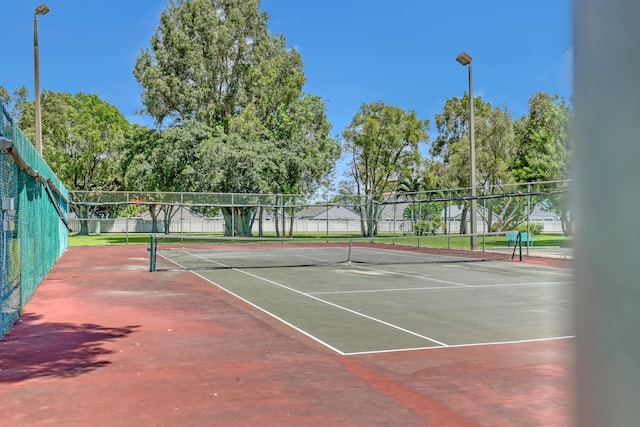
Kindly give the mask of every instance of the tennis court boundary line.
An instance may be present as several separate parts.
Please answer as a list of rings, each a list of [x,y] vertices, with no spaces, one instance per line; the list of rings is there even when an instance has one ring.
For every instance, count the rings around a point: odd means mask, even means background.
[[[389,349],[390,350],[377,350],[358,352],[352,352],[344,353],[345,356],[352,356],[374,354],[379,354],[400,352],[415,351],[432,350],[450,348],[470,347],[493,346],[516,344],[523,344],[537,342],[551,341],[573,339],[577,337],[574,335],[567,336],[564,336],[532,339],[494,342],[459,344],[452,344],[440,347],[435,346],[415,348]]]
[[[468,290],[488,288],[505,287],[547,286],[564,285],[572,285],[574,282],[533,282],[529,283],[518,283],[496,284],[479,285],[453,286],[439,286],[425,287],[403,288],[376,289],[343,291],[326,291],[310,292],[309,295],[342,294],[370,293],[387,292],[400,292],[421,291],[456,290]]]
[[[431,342],[442,347],[447,347],[447,344],[431,338],[381,320],[322,299],[268,279],[242,270],[237,268],[230,268],[230,269],[249,276],[266,282],[303,296],[350,313],[384,325],[389,327]],[[190,271],[204,280],[212,284],[270,316],[288,326],[341,355],[347,354],[287,321],[241,296],[210,280],[194,271]],[[206,258],[196,254],[190,253],[191,255],[212,263],[220,264],[220,263]],[[166,260],[184,268],[182,265],[161,255]]]
[[[314,293],[306,293],[274,281],[234,267],[229,267],[229,269],[282,288],[300,295],[381,324],[436,344],[436,346],[413,347],[407,348],[375,350],[355,352],[344,352],[275,314],[265,309],[219,284],[205,277],[194,270],[188,269],[177,262],[160,255],[163,259],[180,267],[186,271],[191,272],[202,279],[265,314],[300,333],[336,353],[343,356],[349,356],[423,350],[430,350],[442,348],[472,347],[516,344],[567,339],[574,339],[576,335],[518,340],[459,344],[447,344],[376,318],[350,309],[314,296]],[[452,286],[436,287],[434,289],[455,289],[459,290],[490,287],[523,286],[522,284],[461,285],[451,282]],[[542,286],[574,284],[573,282],[539,282],[528,284]],[[208,262],[224,265],[218,262],[190,252],[183,249],[184,252]],[[380,292],[375,290],[363,292]],[[323,292],[329,294],[333,292]],[[369,267],[365,269],[374,269]]]
[[[207,282],[215,286],[219,289],[251,306],[252,307],[277,320],[287,326],[299,332],[305,336],[322,345],[336,353],[344,356],[345,353],[296,326],[289,322],[270,312],[241,296],[231,291],[207,278],[195,271],[187,269],[180,264],[161,255],[166,260],[186,270],[182,270],[193,274]]]
[[[308,293],[305,293],[266,278],[244,271],[240,269],[233,268],[233,270],[238,272],[274,285],[298,294],[347,312],[387,326],[400,331],[434,343],[440,346],[446,347],[448,345],[432,338],[417,333],[401,327],[365,314],[356,311],[322,299]],[[268,313],[265,309],[264,311]]]

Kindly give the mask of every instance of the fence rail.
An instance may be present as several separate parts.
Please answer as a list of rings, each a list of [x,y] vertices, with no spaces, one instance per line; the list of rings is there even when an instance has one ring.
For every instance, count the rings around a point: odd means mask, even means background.
[[[457,234],[468,234],[471,222],[469,205],[474,200],[476,204],[476,230],[481,233],[511,230],[518,227],[537,232],[562,233],[570,222],[567,202],[571,181],[516,184],[482,188],[474,199],[468,189],[437,190],[412,193],[391,193],[383,196],[337,195],[313,198],[303,195],[207,193],[115,192],[70,192],[71,208],[77,214],[70,222],[74,232],[95,233],[228,233],[233,236],[237,229],[229,224],[241,220],[240,215],[250,216],[249,225],[245,231],[253,235],[284,233],[293,236],[304,234],[330,235],[346,233],[352,234],[361,232],[364,226],[375,224],[375,232],[394,235]]]

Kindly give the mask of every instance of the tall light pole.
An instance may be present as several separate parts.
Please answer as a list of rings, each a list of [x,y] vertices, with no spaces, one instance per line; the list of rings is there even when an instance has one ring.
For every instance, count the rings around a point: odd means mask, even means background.
[[[39,57],[38,48],[38,38],[37,17],[38,15],[43,16],[49,12],[49,8],[43,3],[35,9],[34,18],[34,78],[35,82],[34,86],[35,94],[35,112],[36,150],[42,157],[42,141],[41,118],[40,95]]]
[[[470,177],[471,199],[471,239],[470,246],[472,250],[477,249],[477,239],[476,232],[477,228],[476,213],[476,181],[475,158],[475,143],[474,120],[474,105],[472,87],[472,67],[471,65],[472,59],[467,53],[463,52],[458,55],[456,59],[458,62],[464,66],[468,66],[469,98],[469,126],[470,148]]]

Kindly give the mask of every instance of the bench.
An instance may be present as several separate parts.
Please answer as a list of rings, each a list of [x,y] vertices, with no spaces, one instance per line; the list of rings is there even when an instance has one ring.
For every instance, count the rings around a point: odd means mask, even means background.
[[[515,246],[518,234],[518,232],[507,232],[506,235],[509,248]],[[533,247],[533,243],[535,239],[533,237],[529,237],[528,233],[524,232],[522,233],[521,234],[521,239],[522,243],[526,246]]]

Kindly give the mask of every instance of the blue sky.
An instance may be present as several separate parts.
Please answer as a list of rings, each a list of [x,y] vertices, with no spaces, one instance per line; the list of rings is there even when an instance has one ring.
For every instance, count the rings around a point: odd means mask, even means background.
[[[455,61],[462,50],[473,56],[473,93],[494,105],[509,108],[514,118],[526,114],[528,99],[538,90],[570,98],[572,94],[572,64],[573,46],[571,0],[516,1],[512,0],[397,0],[393,2],[378,0],[262,0],[261,9],[270,15],[270,32],[284,34],[289,45],[301,52],[307,81],[305,90],[324,99],[334,135],[342,134],[362,103],[377,101],[416,111],[419,117],[433,122],[434,115],[440,112],[448,98],[462,96],[468,89],[467,70]],[[141,50],[147,48],[167,0],[0,0],[0,18],[2,33],[2,65],[0,69],[0,84],[10,91],[24,84],[33,98],[33,10],[44,1],[52,12],[38,18],[41,88],[54,91],[92,93],[115,106],[132,122],[151,125],[151,119],[134,114],[141,108],[140,89],[131,71]]]

